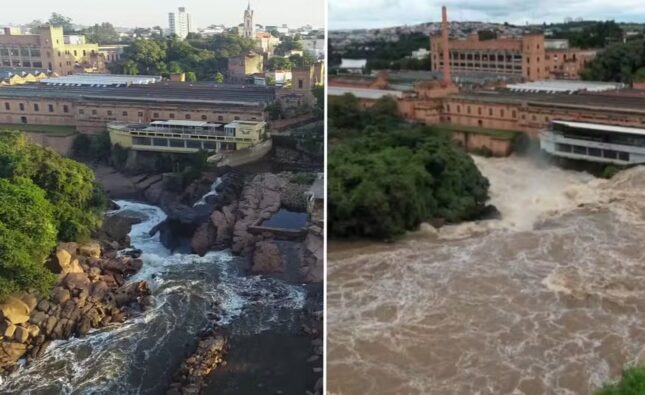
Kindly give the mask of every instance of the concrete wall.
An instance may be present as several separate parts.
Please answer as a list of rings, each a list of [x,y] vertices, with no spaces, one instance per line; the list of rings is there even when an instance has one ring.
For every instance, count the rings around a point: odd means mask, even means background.
[[[468,152],[472,152],[482,148],[487,148],[491,150],[494,157],[506,157],[512,153],[512,140],[503,140],[495,138],[489,135],[472,133],[461,132],[453,132],[452,139],[461,146],[465,148]]]
[[[218,167],[224,167],[228,166],[232,167],[236,167],[255,162],[261,159],[271,152],[272,146],[272,140],[268,140],[264,142],[252,147],[233,152],[221,153],[222,159],[217,164]]]
[[[35,143],[39,145],[51,148],[58,153],[64,156],[71,156],[72,152],[72,146],[73,142],[77,135],[62,137],[49,136],[41,133],[26,133],[30,140]]]

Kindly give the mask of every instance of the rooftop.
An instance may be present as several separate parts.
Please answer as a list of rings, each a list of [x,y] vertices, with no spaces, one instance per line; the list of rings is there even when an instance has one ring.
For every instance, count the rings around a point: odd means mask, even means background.
[[[365,68],[367,64],[367,60],[365,59],[342,59],[341,65],[340,68],[343,69],[348,69]]]
[[[100,100],[136,101],[182,103],[226,104],[248,106],[255,106],[275,101],[275,88],[265,87],[208,83],[190,83],[165,81],[160,83],[144,85],[136,85],[112,87],[74,86],[69,85],[57,86],[52,86],[45,84],[35,84],[15,86],[0,87],[0,97],[13,98],[19,97],[24,98],[53,98],[75,100],[87,99]]]
[[[625,84],[619,83],[592,81],[562,80],[545,80],[541,81],[538,81],[514,84],[511,84],[506,87],[512,91],[527,92],[537,92],[554,93],[563,92],[570,93],[583,91],[594,92],[600,92],[621,89],[625,87]]]
[[[596,131],[620,133],[641,135],[645,135],[645,129],[641,128],[626,127],[618,126],[614,126],[602,124],[580,122],[562,121],[552,121],[552,123],[561,124],[570,127]]]
[[[358,98],[367,99],[372,99],[376,100],[386,96],[391,96],[396,98],[400,98],[403,96],[403,92],[395,90],[386,90],[363,88],[328,86],[328,95],[333,96],[340,96],[350,93]]]
[[[61,85],[78,86],[109,87],[107,86],[124,86],[136,84],[150,84],[159,82],[163,79],[159,76],[152,76],[140,75],[136,76],[128,75],[96,74],[76,74],[72,75],[44,79],[40,82],[48,85],[61,86]]]
[[[499,103],[528,103],[532,105],[543,106],[557,106],[561,107],[590,109],[622,111],[645,114],[645,96],[640,96],[632,95],[632,91],[627,89],[620,91],[614,91],[594,93],[585,92],[575,93],[554,93],[550,94],[541,92],[515,92],[507,90],[495,91],[480,91],[466,92],[453,95],[450,97],[460,99]]]

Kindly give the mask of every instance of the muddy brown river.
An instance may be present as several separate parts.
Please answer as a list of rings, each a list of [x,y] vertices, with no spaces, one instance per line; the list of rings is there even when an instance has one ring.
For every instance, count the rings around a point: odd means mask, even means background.
[[[328,389],[330,394],[591,394],[605,382],[617,378],[624,365],[645,359],[645,167],[628,170],[608,181],[596,179],[584,173],[567,171],[518,158],[490,159],[475,158],[478,167],[491,181],[491,201],[503,213],[503,219],[443,227],[438,233],[428,226],[395,244],[331,244],[328,267]]]

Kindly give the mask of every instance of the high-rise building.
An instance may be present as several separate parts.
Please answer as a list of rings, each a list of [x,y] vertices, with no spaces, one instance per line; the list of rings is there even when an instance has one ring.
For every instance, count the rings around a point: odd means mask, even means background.
[[[169,13],[169,34],[177,36],[182,39],[186,38],[188,34],[192,31],[191,22],[191,18],[190,14],[186,12],[186,7],[179,7],[177,13],[173,12]]]
[[[243,37],[250,38],[255,38],[255,27],[253,17],[254,19],[254,12],[251,8],[250,2],[249,0],[248,6],[244,13],[244,23],[242,31],[240,32]]]

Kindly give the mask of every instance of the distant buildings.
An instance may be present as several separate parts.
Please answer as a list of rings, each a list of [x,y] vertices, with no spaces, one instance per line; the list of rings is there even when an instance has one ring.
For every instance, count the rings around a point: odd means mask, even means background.
[[[175,35],[183,40],[187,37],[188,33],[192,32],[191,17],[189,13],[187,13],[185,7],[179,7],[177,13],[171,12],[169,14],[169,35]]]
[[[0,36],[0,67],[23,67],[48,70],[59,75],[67,75],[79,71],[86,72],[105,71],[105,58],[100,52],[99,45],[85,42],[85,38],[81,36],[64,36],[62,27],[48,26],[42,26],[37,34],[17,34],[17,30],[5,29],[4,34]]]

